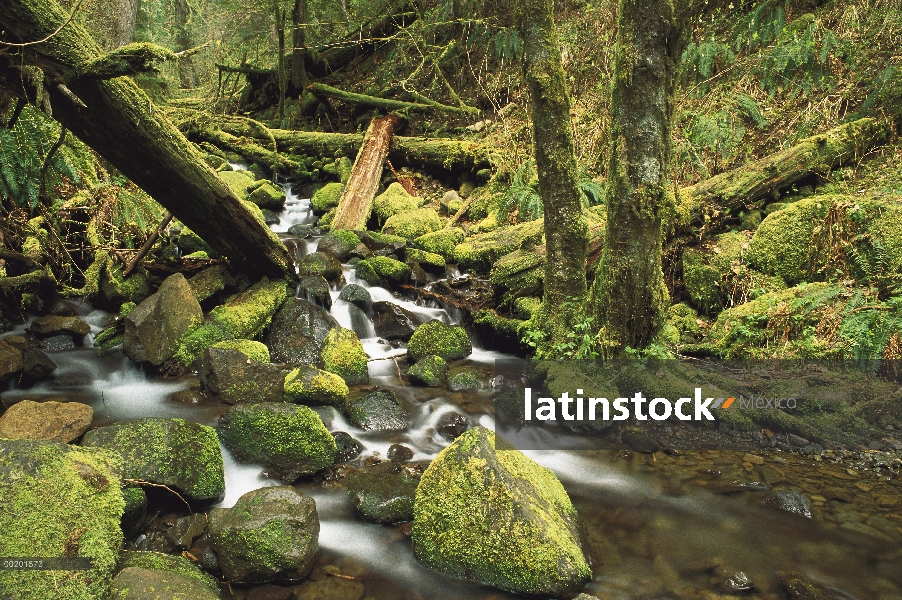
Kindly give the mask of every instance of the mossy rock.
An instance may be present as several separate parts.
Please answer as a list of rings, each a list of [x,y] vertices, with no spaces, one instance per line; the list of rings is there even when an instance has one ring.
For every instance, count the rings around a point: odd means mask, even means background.
[[[218,264],[205,269],[188,279],[188,283],[198,301],[203,302],[218,293],[234,285],[236,283],[224,265]]]
[[[230,298],[228,302],[213,309],[207,316],[203,325],[187,332],[181,339],[174,358],[177,363],[185,367],[191,365],[205,349],[221,341],[237,339],[248,339],[258,336],[269,324],[273,315],[287,297],[287,286],[283,280],[270,281],[265,278],[247,290]]]
[[[317,246],[317,252],[326,254],[340,261],[344,261],[349,257],[351,253],[361,242],[360,238],[353,232],[339,229],[331,231],[321,238]]]
[[[434,209],[428,208],[419,209],[396,214],[386,220],[382,232],[389,232],[402,237],[410,241],[426,234],[440,230],[443,226],[443,221]]]
[[[205,386],[213,395],[226,404],[238,404],[281,401],[283,396],[285,374],[278,365],[252,360],[240,350],[212,346],[204,351],[201,372]]]
[[[357,231],[356,233],[361,241],[372,251],[375,252],[389,248],[397,250],[404,248],[407,244],[407,240],[400,236],[372,231]]]
[[[348,385],[364,383],[368,380],[368,371],[367,356],[360,341],[354,331],[338,327],[331,330],[324,340],[321,353],[323,369],[342,377]]]
[[[233,170],[231,171],[220,171],[217,174],[233,191],[240,199],[247,199],[248,195],[255,186],[257,181],[254,175],[246,170]]]
[[[391,524],[413,520],[415,494],[419,479],[410,475],[406,470],[396,471],[389,465],[378,465],[378,466],[356,470],[347,480],[348,494],[351,502],[365,520],[375,523]]]
[[[389,218],[397,214],[415,210],[420,208],[423,203],[423,199],[409,194],[400,183],[394,182],[381,194],[375,197],[373,201],[373,209],[377,216],[380,224],[384,224]]]
[[[220,598],[219,594],[208,589],[201,582],[182,574],[169,571],[160,571],[137,567],[127,567],[118,573],[113,582],[108,596],[109,600],[216,600]]]
[[[369,312],[372,308],[372,299],[371,295],[366,288],[356,284],[348,284],[340,291],[339,299],[355,305],[365,312]],[[375,271],[372,272],[375,276]]]
[[[115,567],[123,537],[120,523],[125,505],[121,490],[121,459],[113,453],[52,442],[0,439],[0,557],[54,557],[71,556],[91,559],[90,570],[0,570],[0,590],[5,597],[20,599],[34,598],[68,600],[84,600],[90,598],[105,598]]]
[[[786,285],[781,278],[763,274],[745,264],[745,252],[749,246],[748,238],[742,233],[731,232],[719,235],[697,247],[684,249],[682,257],[683,269],[683,280],[687,293],[698,310],[706,314],[715,314],[726,307],[756,298],[766,293],[785,289]]]
[[[284,401],[308,405],[328,405],[341,407],[347,399],[349,391],[347,384],[341,376],[306,365],[302,365],[287,374],[284,384]]]
[[[330,281],[336,281],[342,274],[341,264],[338,259],[321,252],[313,252],[300,259],[297,263],[298,274],[303,277],[316,275],[321,276]]]
[[[302,299],[292,297],[286,300],[276,314],[266,335],[265,341],[275,362],[297,366],[302,364],[313,365],[321,365],[322,361],[321,353],[324,342],[330,331],[339,327],[337,321],[323,308]]]
[[[516,250],[504,256],[493,264],[490,274],[490,280],[496,295],[501,297],[504,303],[509,304],[519,297],[524,296],[536,296],[541,295],[543,288],[545,264],[545,255],[529,250]]]
[[[81,443],[86,447],[107,449],[123,456],[123,477],[167,486],[179,489],[187,499],[200,502],[218,501],[224,494],[224,472],[223,461],[215,431],[210,427],[181,419],[146,418],[133,421],[123,422],[89,431],[84,436]]]
[[[452,326],[436,320],[419,326],[409,341],[407,353],[408,359],[416,362],[429,355],[438,356],[447,362],[464,358],[472,353],[472,346],[466,330],[460,326]]]
[[[298,284],[298,295],[312,303],[322,307],[326,310],[330,309],[332,305],[331,288],[329,283],[324,277],[317,275],[302,277]]]
[[[174,573],[192,579],[201,584],[210,591],[218,598],[219,588],[217,581],[191,561],[185,557],[149,551],[133,551],[125,550],[120,553],[118,565],[120,571],[131,567],[160,572]]]
[[[263,209],[279,210],[283,208],[285,203],[286,197],[285,191],[280,187],[267,181],[255,183],[256,187],[247,195],[247,200],[252,203]]]
[[[422,477],[416,495],[412,543],[417,560],[426,566],[451,576],[472,580],[516,593],[550,597],[569,597],[576,593],[593,577],[580,541],[578,515],[562,485],[550,470],[537,464],[483,427],[476,427],[460,436],[434,459]]]
[[[345,406],[344,413],[350,423],[355,426],[367,431],[403,431],[407,429],[409,416],[400,397],[390,391],[381,390],[350,401]]]
[[[443,272],[446,266],[446,259],[441,255],[414,248],[407,248],[405,256],[408,261],[416,262],[422,267],[435,272]]]
[[[517,250],[540,243],[543,235],[544,219],[538,219],[529,222],[513,226],[500,228],[494,231],[480,234],[466,240],[455,247],[454,258],[461,268],[487,272],[498,259]]]
[[[480,389],[488,386],[488,377],[474,367],[463,365],[448,368],[446,376],[448,387],[451,391],[468,391]]]
[[[359,280],[371,286],[381,286],[383,283],[380,277],[376,272],[372,264],[366,260],[362,260],[355,265],[355,277]]]
[[[412,243],[415,247],[431,253],[437,254],[443,257],[447,260],[451,260],[454,255],[454,250],[457,245],[464,241],[465,235],[462,229],[458,228],[447,228],[441,230],[425,234],[414,239]]]
[[[380,280],[388,281],[392,283],[399,284],[407,282],[411,275],[411,267],[402,262],[392,258],[384,256],[376,256],[360,262],[356,267],[359,278],[361,271],[361,264],[366,263]],[[367,273],[365,273],[366,277],[372,277]],[[365,279],[364,279],[368,283],[373,284]]]
[[[124,320],[124,350],[127,356],[137,362],[148,362],[154,365],[160,365],[172,358],[178,349],[180,341],[187,332],[200,326],[203,321],[202,309],[188,282],[180,272],[168,277],[161,285],[158,291],[140,303]]]
[[[437,387],[441,385],[448,367],[447,362],[439,356],[431,355],[427,355],[419,360],[407,370],[407,374],[411,382],[421,384],[430,387]]]
[[[312,474],[334,464],[336,449],[335,441],[317,414],[308,407],[280,402],[276,403],[244,404],[235,406],[221,417],[217,430],[221,442],[235,457],[238,461],[258,463],[273,469],[284,482],[291,483],[302,475]]]
[[[342,183],[328,183],[316,191],[311,199],[310,204],[312,210],[317,213],[325,213],[338,206],[344,187]]]
[[[139,303],[152,294],[153,290],[149,274],[140,267],[127,277],[122,276],[123,267],[109,262],[100,274],[100,292],[108,304],[117,305],[127,302]]]
[[[263,487],[244,494],[231,509],[215,509],[209,512],[209,535],[225,579],[233,581],[257,582],[304,579],[310,572],[317,557],[320,526],[314,499],[290,486]]]
[[[518,297],[513,302],[512,313],[517,319],[526,320],[532,320],[538,313],[541,308],[542,304],[541,298],[535,297]]]
[[[242,353],[249,360],[262,363],[270,363],[270,355],[268,347],[261,342],[245,339],[237,339],[218,342],[210,347],[218,349],[236,350]]]

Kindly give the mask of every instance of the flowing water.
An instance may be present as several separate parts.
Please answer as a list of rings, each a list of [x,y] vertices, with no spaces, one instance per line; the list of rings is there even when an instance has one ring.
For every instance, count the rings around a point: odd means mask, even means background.
[[[751,597],[783,598],[776,573],[792,569],[856,599],[902,599],[902,508],[900,480],[878,470],[845,468],[825,456],[783,455],[758,464],[738,452],[706,451],[678,456],[610,451],[535,451],[526,453],[558,474],[581,515],[596,577],[585,590],[602,598],[716,598],[729,592],[721,583],[741,570],[757,586]],[[417,564],[402,528],[368,524],[357,517],[341,484],[323,482],[296,484],[316,500],[321,526],[321,566],[331,565],[363,585],[366,598],[513,598],[496,590],[446,578]],[[72,400],[88,403],[95,409],[95,425],[149,416],[178,417],[212,425],[228,407],[217,402],[183,403],[175,399],[198,382],[192,377],[173,380],[150,376],[115,349],[100,357],[87,342],[85,347],[52,354],[58,368],[52,378],[28,388],[13,388],[3,394],[4,403],[24,398]],[[401,443],[414,450],[414,461],[429,461],[448,443],[434,431],[441,416],[451,410],[468,413],[471,422],[493,427],[490,389],[455,393],[440,389],[404,386],[397,356],[399,349],[377,339],[371,320],[356,307],[338,299],[339,289],[334,289],[331,312],[338,322],[358,334],[370,359],[370,384],[394,390],[416,408],[408,432],[388,434],[365,432],[352,427],[332,408],[319,410],[329,430],[349,432],[366,447],[360,459],[376,454],[384,457],[391,443]],[[812,500],[814,518],[810,520],[761,505],[759,493],[716,494],[716,488],[732,482],[766,481],[772,488],[802,491]],[[248,490],[281,483],[264,475],[261,466],[237,463],[224,448],[227,494],[219,506],[230,507]],[[291,224],[314,222],[307,200],[297,197],[286,184],[288,199],[279,224],[272,226],[298,258],[315,250],[317,239],[299,239],[286,233]],[[352,268],[345,268],[344,280],[366,286],[375,301],[389,300],[426,319],[457,323],[460,315],[355,280]],[[490,373],[495,359],[506,355],[477,347],[465,363]],[[82,315],[96,334],[111,316],[84,305]],[[339,585],[348,580],[327,578]]]

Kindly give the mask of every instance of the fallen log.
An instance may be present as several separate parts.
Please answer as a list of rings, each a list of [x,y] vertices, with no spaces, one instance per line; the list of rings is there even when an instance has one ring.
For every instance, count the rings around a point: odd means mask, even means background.
[[[409,102],[344,91],[322,83],[313,83],[306,88],[317,96],[336,99],[346,102],[381,109],[386,111],[417,112],[438,112],[471,116],[479,114],[479,110],[471,107],[459,107],[446,105],[430,100],[423,102]]]
[[[129,78],[102,79],[80,76],[104,52],[77,22],[66,22],[70,15],[55,0],[4,0],[0,5],[0,17],[5,41],[26,44],[3,56],[13,64],[24,63],[42,68],[46,79],[45,88],[52,102],[54,117],[177,217],[249,276],[293,277],[292,261],[286,248],[241,202],[230,188],[203,162],[195,149]],[[7,85],[12,90],[22,89],[20,85]]]
[[[685,232],[692,227],[702,226],[706,229],[715,229],[727,214],[738,210],[755,208],[755,204],[811,174],[824,176],[837,167],[864,156],[870,149],[886,140],[890,132],[886,124],[872,118],[864,118],[838,126],[822,134],[810,137],[791,147],[708,179],[698,184],[679,190],[678,212],[683,216],[675,233]]]
[[[400,118],[392,114],[385,117],[373,118],[365,136],[338,205],[335,218],[332,224],[332,229],[362,230],[366,228],[375,195],[381,181],[381,177],[393,132]]]

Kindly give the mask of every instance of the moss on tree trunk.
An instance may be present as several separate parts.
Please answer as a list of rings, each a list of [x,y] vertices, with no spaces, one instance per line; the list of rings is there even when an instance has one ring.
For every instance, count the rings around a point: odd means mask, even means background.
[[[535,157],[543,206],[547,258],[545,268],[545,282],[543,305],[540,318],[552,346],[564,340],[570,329],[572,311],[563,310],[562,305],[569,299],[584,300],[587,291],[585,269],[588,227],[582,213],[581,199],[570,119],[570,104],[553,17],[554,0],[520,0],[520,29],[524,44],[524,77],[529,89]]]
[[[594,305],[603,328],[602,338],[609,350],[615,353],[627,346],[637,348],[645,347],[660,329],[669,299],[662,272],[662,215],[671,210],[674,201],[667,177],[670,154],[671,123],[673,114],[675,77],[682,48],[681,32],[674,11],[673,0],[620,0],[614,55],[614,80],[612,85],[610,149],[606,196],[608,211],[604,249],[594,287]]]

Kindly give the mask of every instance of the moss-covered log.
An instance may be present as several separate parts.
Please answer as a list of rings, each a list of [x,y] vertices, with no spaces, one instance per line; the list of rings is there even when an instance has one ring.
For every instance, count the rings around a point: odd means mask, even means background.
[[[727,213],[744,208],[753,208],[755,203],[766,197],[772,197],[780,190],[813,173],[824,177],[833,169],[843,164],[860,158],[874,146],[885,141],[889,134],[889,126],[873,118],[863,118],[834,128],[822,134],[810,137],[791,147],[683,189],[679,193],[679,211],[681,221],[677,230],[685,230],[689,227],[713,223],[714,230]]]
[[[306,88],[317,96],[335,99],[350,103],[372,107],[390,112],[394,111],[403,112],[434,112],[467,115],[478,114],[478,110],[471,107],[447,106],[431,100],[424,102],[409,102],[344,91],[325,84],[313,83]]]
[[[267,167],[273,172],[277,172],[286,176],[296,176],[307,171],[305,166],[259,144],[253,138],[239,137],[213,127],[201,129],[193,138],[199,141],[205,141],[225,150],[239,154],[250,162]]]
[[[682,48],[682,37],[672,0],[620,0],[614,55],[614,79],[612,84],[610,149],[606,193],[608,216],[604,248],[594,289],[595,308],[600,319],[604,344],[615,353],[625,347],[641,348],[649,343],[662,326],[669,298],[662,271],[662,220],[674,201],[667,182],[676,75]]]
[[[350,176],[342,194],[331,229],[361,230],[366,228],[375,195],[381,181],[381,177],[391,138],[399,119],[395,114],[372,120],[353,166]]]
[[[582,196],[578,181],[566,80],[554,24],[554,0],[519,0],[520,31],[524,42],[523,70],[530,97],[534,151],[544,212],[546,252],[543,305],[539,318],[551,347],[563,343],[572,329],[573,311],[562,310],[566,301],[583,301],[587,291],[585,268],[589,226],[582,214]]]
[[[48,38],[45,42],[22,47],[13,59],[39,67],[44,71],[55,118],[108,160],[126,176],[142,188],[218,251],[226,256],[248,275],[283,277],[292,273],[290,256],[277,237],[256,218],[202,160],[193,147],[129,78],[119,78],[106,80],[80,76],[103,52],[79,24],[72,22],[63,27],[69,12],[52,0],[5,0],[0,6],[0,18],[7,41],[28,42]],[[85,105],[80,107],[61,87],[69,91]]]

